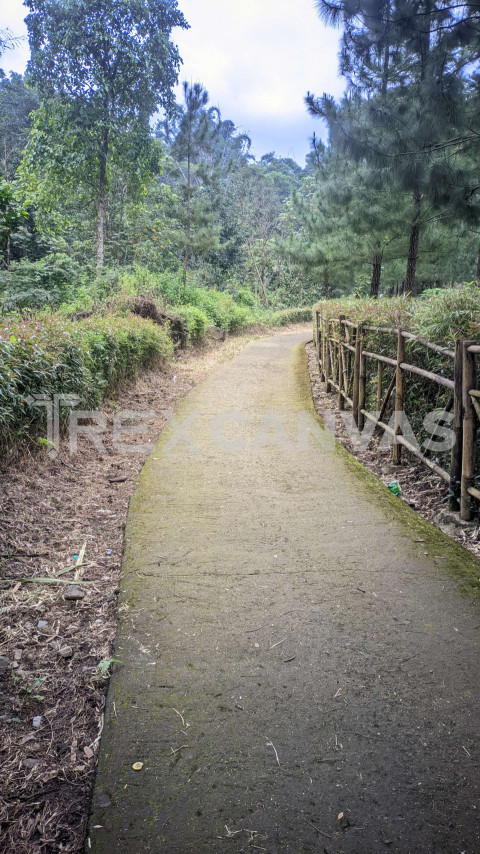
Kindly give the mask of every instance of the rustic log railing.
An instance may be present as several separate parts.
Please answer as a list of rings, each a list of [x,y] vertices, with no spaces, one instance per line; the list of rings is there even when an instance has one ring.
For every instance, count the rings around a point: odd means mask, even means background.
[[[349,405],[359,431],[363,430],[365,419],[375,422],[375,427],[392,436],[392,456],[394,464],[401,464],[402,448],[412,454],[444,481],[449,487],[451,510],[460,510],[461,519],[472,520],[474,513],[472,499],[480,503],[480,490],[474,485],[480,474],[476,469],[476,440],[480,419],[480,391],[477,378],[477,358],[480,353],[480,346],[472,341],[457,340],[454,350],[431,343],[403,329],[355,324],[342,316],[338,318],[324,318],[317,310],[314,337],[320,374],[328,392],[337,391],[339,411]],[[408,375],[417,376],[444,389],[451,390],[451,395],[443,411],[453,414],[452,428],[454,441],[447,470],[421,451],[403,435],[405,384]],[[423,368],[406,360],[406,344],[409,340],[447,360],[453,379],[440,373]],[[396,345],[395,358],[366,349],[365,340],[370,332],[389,336]],[[371,381],[376,384],[376,414],[366,410],[366,392],[370,361],[377,362],[376,381],[374,372]],[[393,426],[384,421],[389,404],[393,406]],[[385,372],[389,369],[394,369],[393,376],[383,392]]]

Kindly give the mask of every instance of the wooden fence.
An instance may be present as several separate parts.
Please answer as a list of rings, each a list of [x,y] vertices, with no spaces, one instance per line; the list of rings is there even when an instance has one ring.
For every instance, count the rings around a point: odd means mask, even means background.
[[[455,351],[436,345],[401,329],[354,324],[342,316],[338,318],[324,318],[317,310],[314,335],[320,374],[328,392],[336,391],[338,395],[338,408],[343,411],[347,405],[352,409],[355,422],[359,430],[363,430],[366,418],[392,437],[392,456],[394,464],[400,464],[403,447],[435,473],[449,486],[451,510],[459,510],[462,520],[470,521],[473,517],[472,498],[480,502],[480,490],[475,487],[476,478],[480,478],[480,472],[476,473],[476,449],[477,421],[480,417],[480,391],[477,379],[477,357],[480,352],[480,346],[471,341],[456,340]],[[454,443],[445,468],[424,453],[401,433],[405,412],[405,384],[410,374],[451,392],[444,409],[453,414],[451,428],[454,435]],[[408,340],[442,358],[448,376],[424,368],[406,361],[406,344]],[[366,409],[367,378],[372,376],[371,362],[376,362],[376,415]],[[369,333],[385,336],[392,346],[392,354],[377,353],[367,349]],[[384,421],[390,402],[394,412],[393,425]],[[389,370],[393,374],[387,384]]]

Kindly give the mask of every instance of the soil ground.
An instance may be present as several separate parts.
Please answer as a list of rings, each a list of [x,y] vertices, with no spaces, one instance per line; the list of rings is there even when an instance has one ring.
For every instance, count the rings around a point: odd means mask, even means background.
[[[167,427],[138,480],[127,523],[115,656],[119,659],[110,686],[87,848],[99,854],[191,854],[262,851],[272,854],[375,854],[387,850],[403,854],[474,854],[480,850],[478,712],[480,607],[475,596],[459,594],[459,579],[468,580],[470,591],[480,586],[479,560],[420,518],[334,444],[314,420],[304,343],[308,334],[285,334],[253,343],[191,391],[176,410],[177,425]]]
[[[104,452],[97,451],[88,439],[79,439],[79,453],[71,456],[64,438],[58,459],[52,460],[43,449],[33,455],[24,449],[5,461],[0,476],[0,851],[18,854],[75,854],[83,850],[109,674],[104,668],[110,657],[116,626],[115,615],[128,502],[148,453],[120,454],[112,445],[112,418],[120,410],[150,411],[145,435],[122,437],[127,443],[153,445],[166,421],[162,411],[169,410],[219,363],[230,360],[254,335],[244,335],[178,354],[175,361],[145,373],[101,407],[109,422],[104,437]],[[83,586],[83,600],[65,600],[65,585],[50,582],[59,577],[75,585],[75,578],[93,583]],[[59,576],[64,568],[71,566],[86,543],[83,565]],[[48,578],[47,582],[23,583],[19,578]]]

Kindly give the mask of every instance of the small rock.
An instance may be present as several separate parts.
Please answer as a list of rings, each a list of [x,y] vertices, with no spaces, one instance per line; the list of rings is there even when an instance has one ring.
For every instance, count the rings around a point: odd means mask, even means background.
[[[25,760],[24,759],[24,764],[27,768],[32,769],[38,764],[38,760],[33,758],[29,758]]]
[[[20,661],[22,656],[23,650],[18,648],[16,649],[14,649],[14,660],[18,662],[19,661]]]
[[[40,620],[37,624],[37,628],[40,630],[41,630],[47,627],[48,623],[44,620]]]
[[[216,340],[225,341],[225,331],[214,325],[207,325],[205,328],[205,333],[210,337]]]
[[[42,724],[42,716],[40,715],[34,717],[32,723],[34,728],[40,728]]]
[[[4,656],[0,656],[0,674],[4,674],[11,666],[10,660]]]
[[[86,595],[84,590],[77,586],[71,585],[73,586],[68,586],[65,590],[63,594],[63,598],[68,601],[72,601],[79,600],[83,599]]]
[[[62,647],[58,651],[60,656],[66,659],[72,657],[73,653],[73,648],[67,645]]]

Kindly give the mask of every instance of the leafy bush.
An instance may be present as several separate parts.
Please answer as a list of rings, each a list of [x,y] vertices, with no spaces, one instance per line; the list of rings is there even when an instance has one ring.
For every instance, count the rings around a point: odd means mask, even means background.
[[[228,294],[209,289],[204,289],[198,288],[191,297],[195,304],[204,311],[208,319],[211,323],[228,332],[233,332],[255,323],[256,319],[251,309],[236,304],[232,296]]]
[[[135,375],[139,368],[149,365],[159,358],[168,358],[174,349],[166,332],[153,323],[133,316],[121,317],[114,316],[90,318],[77,324],[55,316],[34,320],[19,320],[0,326],[0,445],[6,446],[20,436],[28,436],[37,431],[42,416],[38,409],[30,406],[25,397],[36,394],[77,394],[87,409],[99,405],[106,390],[111,390]]]
[[[42,307],[47,303],[55,305],[74,299],[77,288],[85,282],[88,272],[66,254],[62,253],[54,253],[33,262],[25,259],[11,264],[11,270],[0,272],[0,292],[3,298],[4,310],[11,310],[15,308],[37,308]]]
[[[437,290],[431,294],[429,298],[419,300],[415,306],[413,331],[431,342],[453,346],[456,338],[473,337],[478,336],[480,332],[480,290],[476,287],[467,287],[459,289],[453,289]]]
[[[418,339],[425,339],[431,343],[447,347],[451,352],[457,338],[474,338],[480,336],[480,289],[468,286],[463,288],[433,289],[416,301],[405,298],[370,300],[347,299],[323,301],[316,306],[324,318],[333,319],[343,315],[353,323],[392,328],[401,327],[417,336],[405,341],[406,361],[428,371],[453,379],[454,362],[450,355],[433,351],[422,345]],[[452,391],[417,375],[409,374],[405,382],[404,393],[404,407],[415,434],[421,443],[430,438],[423,424],[426,414],[436,409],[452,409]],[[364,346],[366,350],[387,356],[395,361],[397,354],[397,334],[367,330],[364,336]],[[366,392],[366,410],[375,411],[377,407],[377,362],[373,359],[367,359]],[[383,371],[382,392],[383,396],[394,375],[394,367],[384,365]],[[448,470],[449,452],[437,452],[435,459]],[[394,398],[392,393],[384,418],[388,422],[393,412]]]
[[[312,308],[289,308],[291,309],[286,309],[276,312],[271,316],[270,321],[271,325],[276,326],[284,326],[292,324],[308,322],[312,321]]]
[[[234,297],[235,301],[240,304],[251,308],[255,308],[255,298],[254,294],[250,291],[244,288],[243,288],[238,290],[238,291]]]
[[[194,343],[199,343],[203,338],[208,321],[207,316],[203,310],[193,305],[183,305],[178,307],[174,307],[172,310],[184,323],[187,328],[189,340]]]
[[[176,273],[164,272],[153,272],[147,268],[136,265],[133,269],[121,272],[118,276],[117,292],[127,297],[148,293],[157,299],[161,299],[173,305],[185,301],[182,297],[183,287],[180,276]],[[188,303],[189,286],[185,291],[186,301]]]

